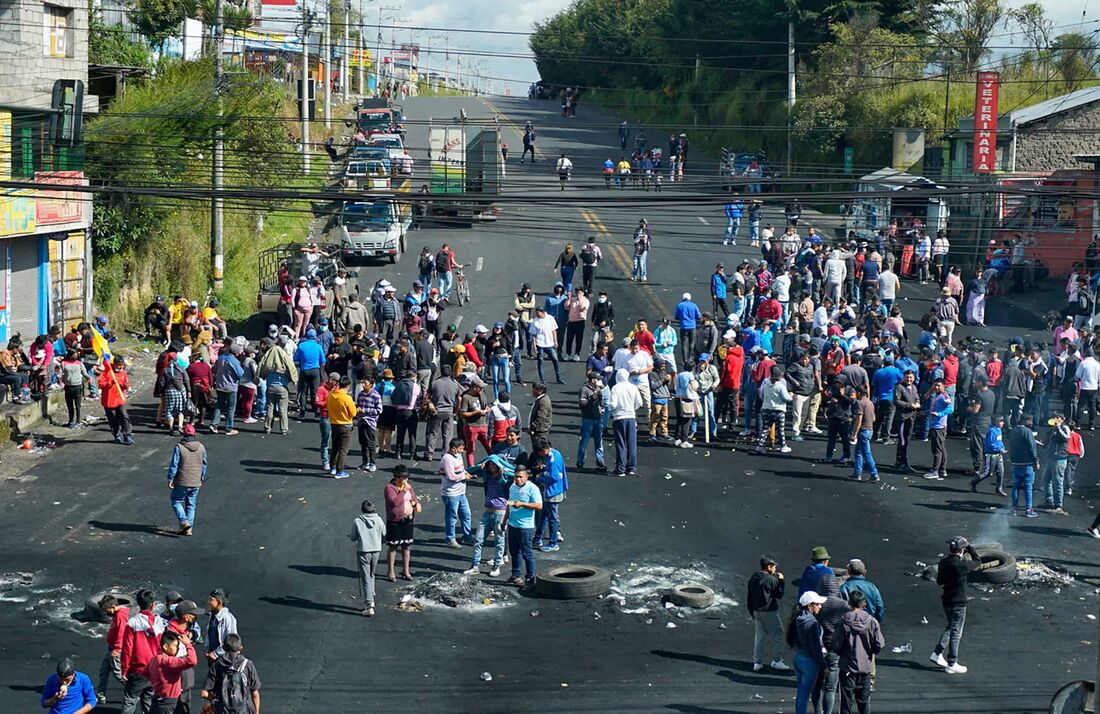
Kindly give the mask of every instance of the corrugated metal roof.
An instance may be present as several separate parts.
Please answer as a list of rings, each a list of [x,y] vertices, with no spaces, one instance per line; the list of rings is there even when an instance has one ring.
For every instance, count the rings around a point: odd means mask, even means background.
[[[1096,102],[1100,102],[1100,85],[1083,89],[1029,106],[1014,110],[1008,114],[1010,125],[1022,125],[1041,120],[1057,114]]]

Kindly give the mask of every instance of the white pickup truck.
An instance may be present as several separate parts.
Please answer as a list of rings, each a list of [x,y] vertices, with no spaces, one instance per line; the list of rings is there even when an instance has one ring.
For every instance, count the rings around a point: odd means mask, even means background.
[[[350,202],[345,204],[337,221],[338,234],[345,257],[355,256],[362,258],[386,258],[392,263],[398,262],[406,249],[406,235],[411,223],[410,219],[404,216],[397,203],[388,199],[369,202]]]

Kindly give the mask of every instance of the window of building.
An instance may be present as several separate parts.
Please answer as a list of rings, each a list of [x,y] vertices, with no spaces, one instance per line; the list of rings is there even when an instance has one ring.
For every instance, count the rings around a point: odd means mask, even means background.
[[[53,58],[74,58],[74,39],[73,32],[74,18],[72,9],[49,4],[45,4],[43,13],[44,21],[44,28],[45,56]]]

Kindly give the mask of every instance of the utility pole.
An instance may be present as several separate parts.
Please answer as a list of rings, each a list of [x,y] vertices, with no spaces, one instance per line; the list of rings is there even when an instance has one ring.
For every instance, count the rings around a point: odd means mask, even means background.
[[[382,61],[382,52],[383,36],[382,31],[384,19],[383,14],[385,12],[399,11],[404,9],[398,6],[384,6],[380,5],[378,18],[376,42],[377,50],[377,54],[374,59],[375,65],[376,89],[381,94],[382,73],[381,75]]]
[[[366,69],[363,63],[365,52],[363,13],[363,2],[360,0],[359,27],[357,42],[359,52],[358,53],[359,64],[357,68],[358,82],[358,92],[361,97],[365,95],[366,91],[365,87]]]
[[[223,0],[215,0],[215,23],[212,29],[214,53],[214,92],[217,108],[218,120],[214,132],[212,163],[211,243],[211,289],[217,291],[224,287],[224,219],[222,194],[224,174],[224,154],[223,131],[221,120],[222,105],[221,96],[223,77],[223,54],[222,49],[223,21]]]
[[[350,75],[349,77],[350,63],[349,55],[350,51],[350,16],[351,4],[350,0],[345,0],[344,27],[344,33],[342,49],[342,64],[341,77],[342,101],[346,104],[349,100],[349,91]]]
[[[322,35],[322,46],[320,52],[320,56],[323,61],[324,102],[325,128],[331,127],[331,63],[332,57],[331,34],[331,15],[327,15],[325,19]]]
[[[793,158],[792,136],[793,130],[793,113],[796,100],[795,47],[794,37],[793,6],[788,4],[789,15],[788,20],[788,89],[787,112],[787,150],[786,171],[788,178],[792,174]]]
[[[306,176],[310,171],[309,124],[309,60],[308,43],[313,15],[312,11],[307,8],[303,10],[302,55],[300,99],[301,123],[301,142],[303,157],[303,168]]]

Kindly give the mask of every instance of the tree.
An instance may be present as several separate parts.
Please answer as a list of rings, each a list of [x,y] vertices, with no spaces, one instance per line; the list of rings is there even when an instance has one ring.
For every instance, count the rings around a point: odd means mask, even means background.
[[[941,36],[947,45],[947,54],[965,74],[972,74],[977,71],[982,60],[988,52],[989,39],[996,27],[1004,22],[1006,15],[1005,7],[1000,0],[958,0],[943,8],[940,15],[942,26]]]
[[[1037,59],[1041,58],[1050,48],[1053,23],[1046,15],[1044,7],[1036,2],[1031,2],[1008,11],[1008,18],[1018,26],[1028,42],[1029,48],[1033,50]]]
[[[149,49],[144,43],[133,41],[127,31],[120,25],[109,25],[103,22],[101,13],[92,6],[89,15],[89,62],[95,64],[135,67],[150,67],[151,61]]]
[[[149,40],[159,51],[163,51],[165,41],[180,30],[181,25],[187,14],[188,3],[184,0],[134,0],[134,6],[130,13],[130,18],[137,30]]]
[[[1082,82],[1097,77],[1095,68],[1098,58],[1098,44],[1093,34],[1085,35],[1077,33],[1067,33],[1058,36],[1052,44],[1051,48],[1056,68],[1065,85],[1067,91],[1074,91],[1079,88]]]

